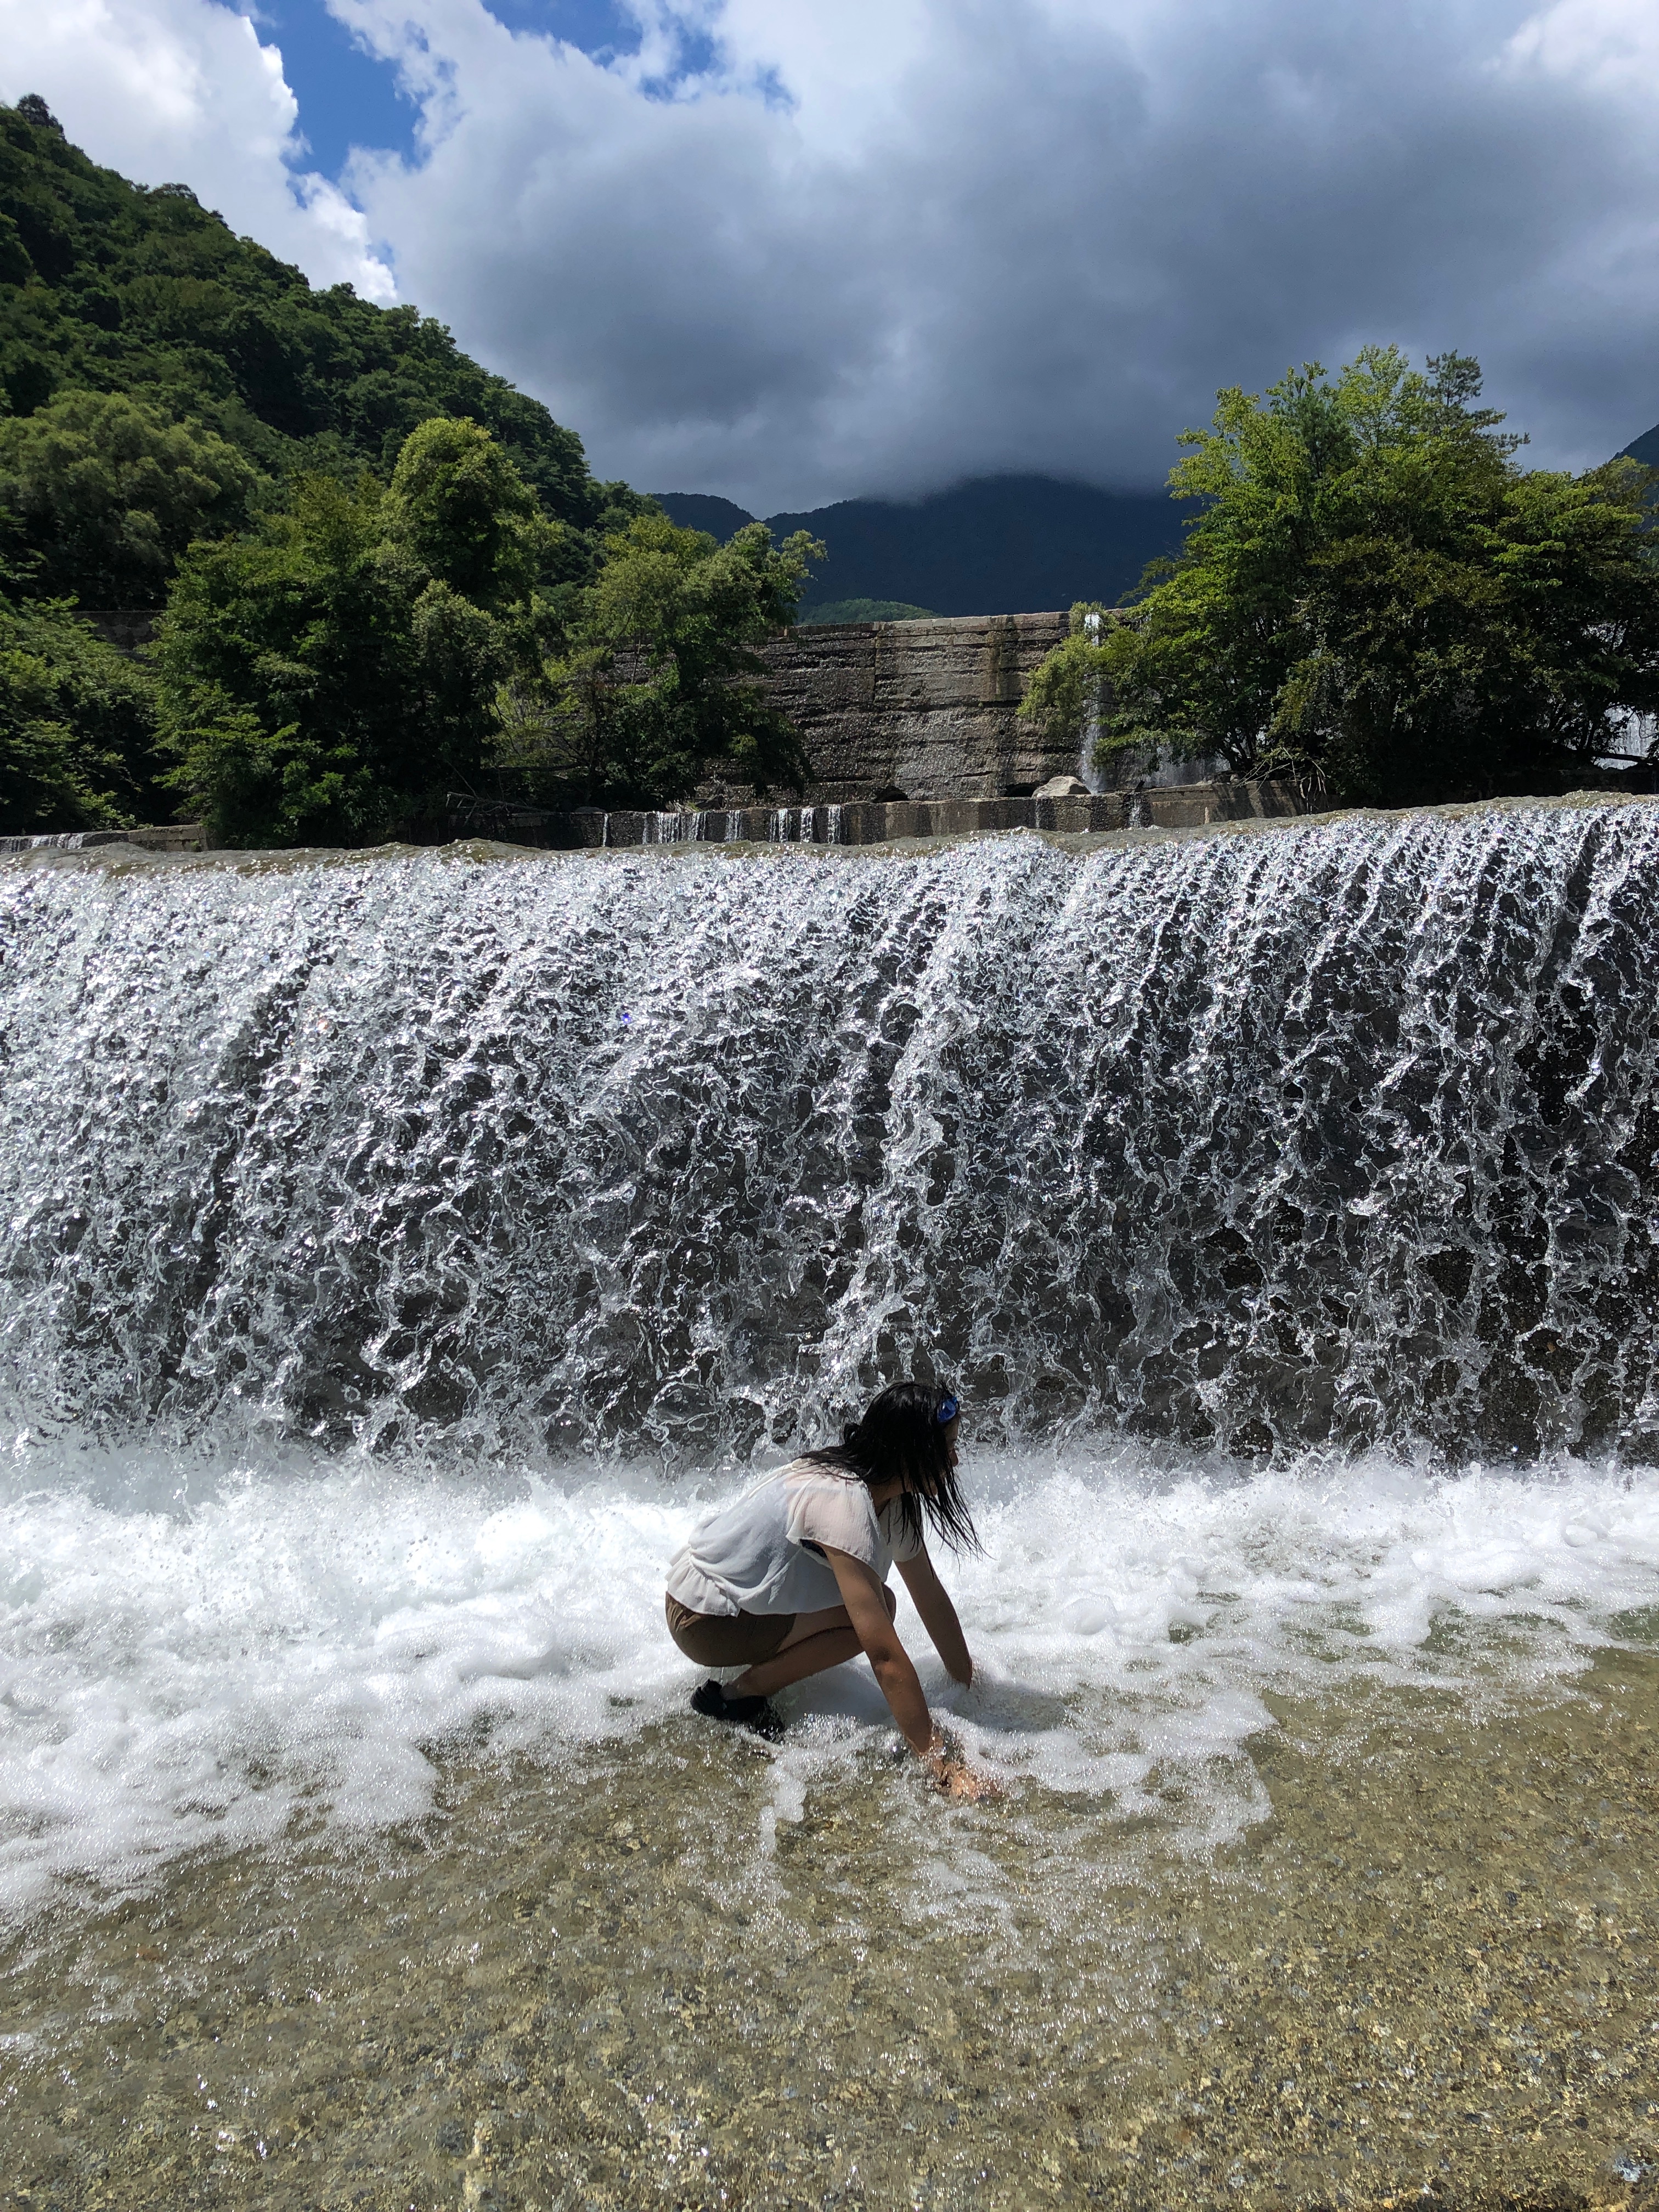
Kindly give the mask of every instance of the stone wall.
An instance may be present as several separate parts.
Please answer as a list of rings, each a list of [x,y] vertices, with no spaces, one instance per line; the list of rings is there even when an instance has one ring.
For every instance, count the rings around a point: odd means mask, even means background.
[[[815,773],[804,797],[813,804],[872,800],[896,790],[911,799],[987,799],[1028,794],[1054,775],[1078,770],[1077,747],[1042,743],[1016,712],[1031,672],[1067,633],[1067,614],[1060,611],[793,629],[762,647],[771,694],[800,732]],[[157,609],[82,610],[82,619],[108,641],[131,654],[151,637]],[[696,794],[703,805],[740,804],[751,794],[726,788],[716,781]]]
[[[1068,616],[1057,611],[792,629],[761,648],[771,696],[800,732],[813,774],[802,797],[809,805],[865,804],[895,797],[911,802],[986,801],[1028,797],[1054,776],[1079,772],[1078,746],[1067,740],[1046,740],[1017,713],[1032,672],[1067,634]],[[155,610],[88,610],[84,618],[109,641],[131,652],[149,635]],[[714,778],[695,795],[702,811],[752,807],[753,793]],[[1209,763],[1177,763],[1161,769],[1135,763],[1137,784],[1176,782],[1180,776],[1205,776]],[[518,814],[523,832],[532,826],[533,809],[495,809]]]
[[[1077,747],[1045,744],[1016,711],[1030,673],[1067,632],[1066,613],[1050,612],[792,629],[763,648],[771,696],[799,729],[814,770],[807,799],[823,804],[874,800],[878,794],[897,791],[911,800],[989,799],[1029,794],[1054,775],[1077,771]],[[709,804],[741,796],[712,787],[699,796]]]

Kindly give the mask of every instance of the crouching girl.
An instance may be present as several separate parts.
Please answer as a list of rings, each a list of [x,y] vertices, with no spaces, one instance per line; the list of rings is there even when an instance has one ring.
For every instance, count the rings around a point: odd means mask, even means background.
[[[957,1480],[958,1401],[939,1383],[908,1381],[884,1389],[837,1446],[805,1455],[701,1524],[670,1565],[666,1603],[669,1632],[682,1651],[702,1668],[744,1670],[726,1686],[711,1678],[691,1698],[698,1713],[775,1736],[782,1728],[769,1701],[774,1692],[865,1652],[904,1739],[949,1795],[979,1797],[992,1786],[952,1754],[933,1722],[914,1666],[894,1627],[896,1596],[885,1585],[895,1563],[943,1663],[957,1683],[970,1685],[974,1669],[957,1613],[933,1565],[925,1540],[928,1525],[952,1550],[980,1547]]]

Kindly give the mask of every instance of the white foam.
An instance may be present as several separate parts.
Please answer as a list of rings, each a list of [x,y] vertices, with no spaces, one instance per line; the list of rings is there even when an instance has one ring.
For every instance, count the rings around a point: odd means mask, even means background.
[[[694,1678],[662,1625],[663,1565],[709,1500],[641,1475],[446,1479],[352,1465],[240,1467],[183,1493],[177,1466],[33,1451],[15,1465],[0,1532],[0,1907],[27,1911],[67,1878],[125,1887],[182,1850],[276,1839],[302,1802],[358,1831],[421,1815],[431,1803],[441,1741],[489,1722],[491,1742],[553,1760],[680,1710]],[[1264,1803],[1243,1746],[1269,1719],[1263,1696],[1376,1678],[1503,1686],[1583,1662],[1626,1610],[1659,1604],[1659,1475],[1594,1466],[1439,1477],[1373,1464],[1238,1476],[1114,1449],[1004,1459],[973,1470],[986,1555],[945,1565],[981,1671],[972,1692],[955,1692],[929,1655],[923,1680],[981,1755],[1006,1771],[1133,1812],[1160,1775],[1186,1778],[1197,1843],[1233,1832]],[[807,1786],[857,1786],[851,1758],[891,1723],[863,1662],[793,1693],[805,1762],[781,1761],[759,1845],[802,1814]],[[920,1658],[927,1644],[907,1604],[899,1624]]]

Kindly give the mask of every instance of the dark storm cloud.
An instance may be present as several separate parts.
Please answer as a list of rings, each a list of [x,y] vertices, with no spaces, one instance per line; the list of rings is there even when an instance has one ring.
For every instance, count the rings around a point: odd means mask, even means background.
[[[1652,46],[1617,8],[1276,5],[842,7],[830,36],[813,12],[775,4],[708,11],[722,40],[722,73],[650,100],[629,75],[502,29],[463,1],[420,11],[428,46],[453,68],[444,118],[424,163],[360,176],[374,228],[392,240],[404,289],[452,314],[464,335],[582,427],[600,464],[655,485],[718,489],[762,509],[863,491],[919,489],[969,472],[1033,468],[1124,484],[1158,480],[1180,426],[1206,416],[1222,382],[1261,386],[1296,359],[1340,360],[1368,339],[1481,353],[1494,396],[1534,432],[1540,459],[1597,459],[1659,416]],[[410,52],[404,25],[353,0],[386,52]]]

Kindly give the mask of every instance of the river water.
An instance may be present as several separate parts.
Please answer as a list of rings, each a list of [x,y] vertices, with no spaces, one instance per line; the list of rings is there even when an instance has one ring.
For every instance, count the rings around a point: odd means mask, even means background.
[[[10,1930],[0,2070],[40,2203],[1362,2203],[1504,2185],[1620,2203],[1659,2156],[1652,1747],[1659,1687],[1659,806],[1577,801],[1086,842],[1016,836],[914,854],[514,855],[491,848],[245,860],[37,854],[0,866],[0,1909]],[[780,1750],[708,1737],[660,1622],[662,1566],[696,1516],[912,1370],[957,1389],[983,1556],[944,1563],[981,1669],[970,1696],[923,1678],[1006,1796],[969,1813],[920,1795],[862,1663],[793,1693]]]

